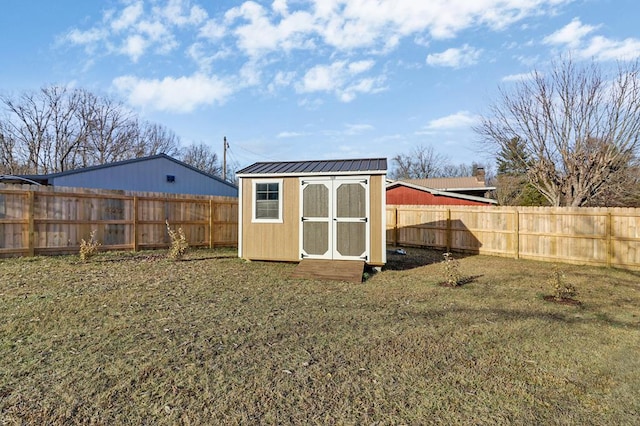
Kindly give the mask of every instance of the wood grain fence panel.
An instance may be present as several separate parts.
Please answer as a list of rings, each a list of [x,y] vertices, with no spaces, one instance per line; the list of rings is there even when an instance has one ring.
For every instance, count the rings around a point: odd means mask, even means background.
[[[230,197],[198,196],[71,188],[0,184],[0,255],[57,254],[78,252],[82,239],[88,240],[93,230],[103,249],[134,250],[138,248],[166,248],[169,244],[165,220],[169,220],[171,228],[182,228],[191,246],[237,246],[238,208],[237,198]],[[209,241],[213,234],[215,241]],[[215,211],[216,217],[210,217]]]
[[[23,193],[16,193],[0,191],[0,253],[19,253],[23,251],[28,244],[28,219],[24,207],[28,202],[28,195]]]
[[[640,208],[560,208],[538,207],[412,206],[387,205],[387,240],[398,245],[444,248],[450,245],[452,250],[538,260],[640,269]]]
[[[212,213],[213,237],[212,246],[231,246],[237,243],[238,235],[238,203],[234,201],[223,202],[215,203]]]

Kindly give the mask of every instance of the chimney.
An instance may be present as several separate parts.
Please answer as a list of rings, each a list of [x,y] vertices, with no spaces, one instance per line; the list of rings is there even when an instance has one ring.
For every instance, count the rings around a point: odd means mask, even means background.
[[[478,182],[482,182],[484,185],[485,181],[485,169],[482,167],[477,167],[475,171],[475,176]]]

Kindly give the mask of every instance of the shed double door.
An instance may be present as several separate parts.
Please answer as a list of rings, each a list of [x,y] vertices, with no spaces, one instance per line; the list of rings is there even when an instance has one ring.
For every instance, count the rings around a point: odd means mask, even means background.
[[[338,177],[327,179],[301,178],[301,209],[300,244],[301,258],[333,259],[340,260],[368,260],[369,254],[369,176],[364,177]]]

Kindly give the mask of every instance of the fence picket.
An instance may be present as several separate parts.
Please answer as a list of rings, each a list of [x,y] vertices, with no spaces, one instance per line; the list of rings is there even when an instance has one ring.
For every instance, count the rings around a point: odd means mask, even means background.
[[[413,246],[437,248],[524,259],[618,267],[632,269],[640,269],[640,208],[577,208],[531,207],[421,206],[387,205],[387,239],[399,246]]]
[[[163,248],[169,245],[165,220],[169,220],[171,227],[182,227],[191,245],[204,247],[237,246],[238,198],[225,197],[96,190],[92,189],[0,184],[0,256],[78,253],[81,238],[88,239],[91,231],[96,228],[98,238],[104,249],[119,249],[138,250],[142,248]]]

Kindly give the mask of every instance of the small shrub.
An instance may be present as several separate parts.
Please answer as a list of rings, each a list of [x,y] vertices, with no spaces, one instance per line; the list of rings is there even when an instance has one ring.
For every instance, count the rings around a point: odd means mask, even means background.
[[[444,258],[442,262],[443,272],[445,278],[444,285],[453,286],[451,287],[458,286],[464,284],[466,280],[460,272],[459,267],[459,261],[453,257],[452,253],[448,252],[443,254]]]
[[[167,231],[171,240],[168,256],[174,260],[178,260],[182,258],[186,252],[189,246],[188,242],[181,227],[175,231],[171,228],[167,220],[166,223]]]
[[[558,300],[573,299],[577,294],[576,288],[573,285],[566,281],[566,277],[563,271],[555,264],[551,276],[550,283],[553,289],[553,297]]]
[[[90,231],[90,237],[88,242],[84,239],[81,240],[80,251],[79,253],[81,261],[85,262],[91,257],[97,253],[99,248],[101,244],[96,240],[96,234],[97,230]]]

